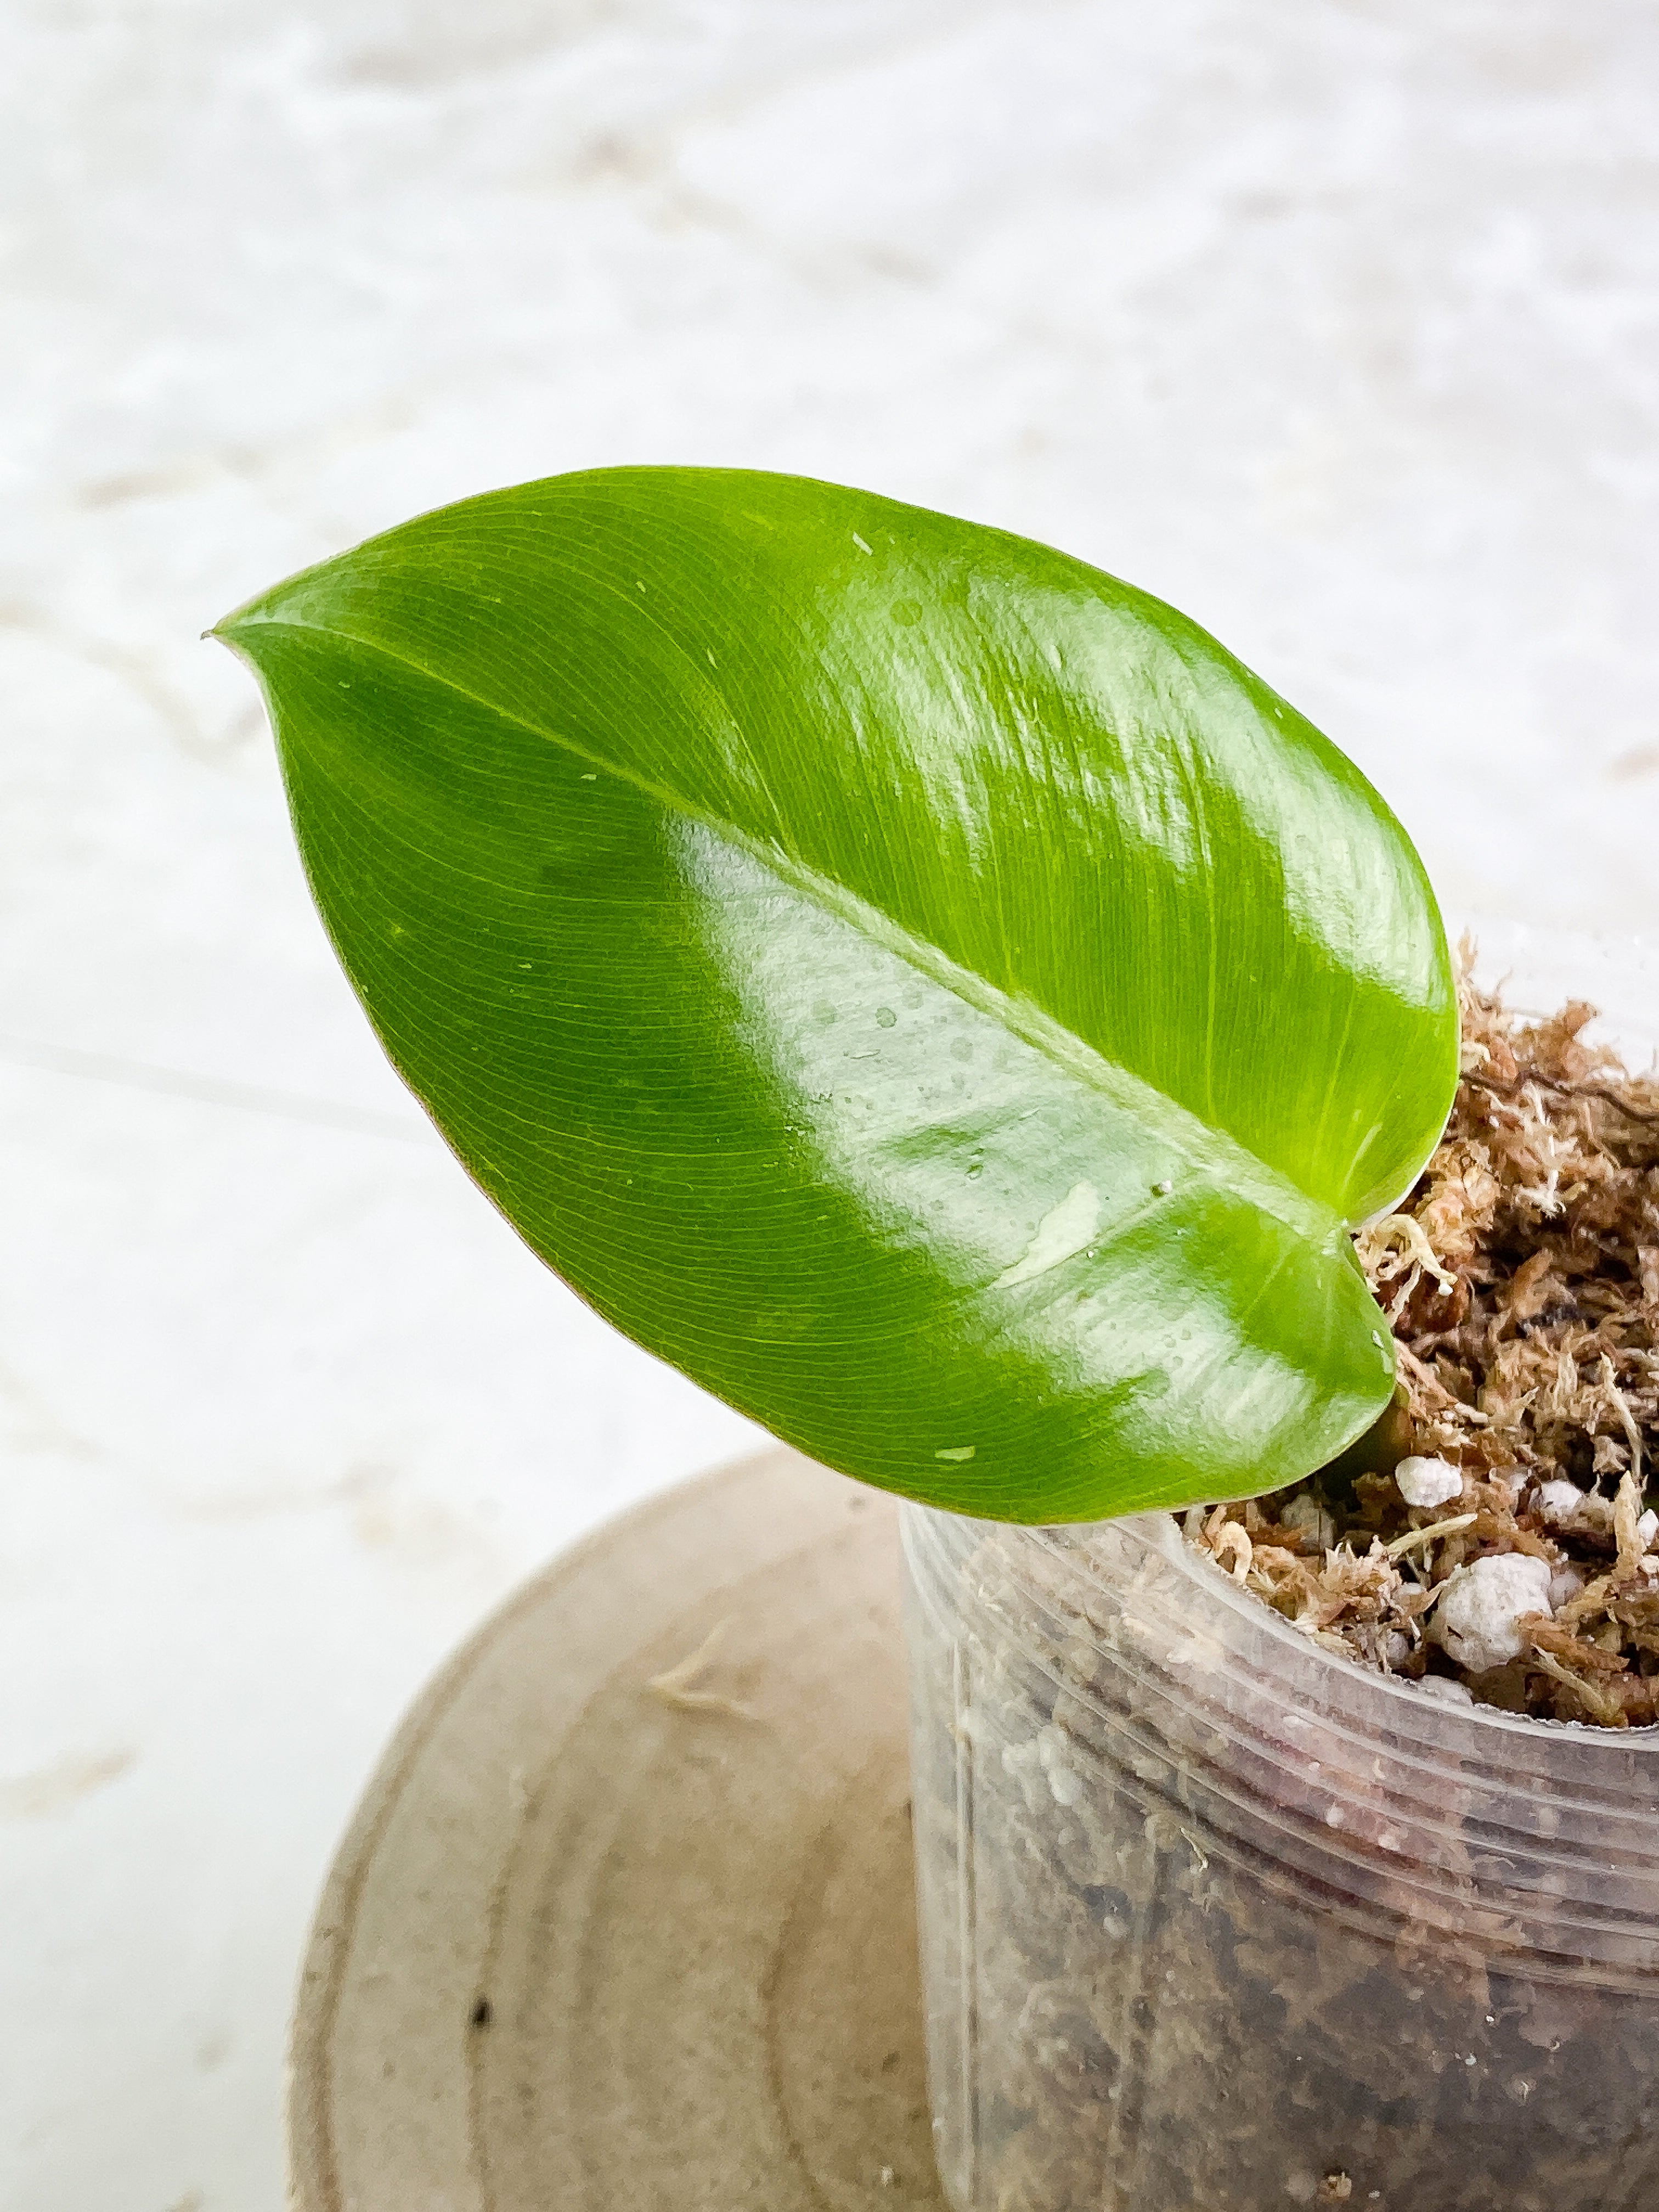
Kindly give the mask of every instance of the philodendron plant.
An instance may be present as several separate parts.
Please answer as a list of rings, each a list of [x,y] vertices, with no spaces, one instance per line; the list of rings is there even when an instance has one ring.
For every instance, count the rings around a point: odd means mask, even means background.
[[[765,473],[644,468],[571,475],[475,499],[410,522],[255,598],[217,627],[264,684],[309,878],[339,955],[390,1056],[473,1177],[538,1254],[617,1327],[811,1455],[873,1484],[975,1515],[1035,1522],[1090,1518],[1267,1491],[1328,1462],[1376,1422],[1394,1388],[1393,1338],[1355,1260],[1349,1231],[1410,1187],[1442,1130],[1457,1079],[1457,1009],[1446,937],[1424,871],[1401,827],[1355,767],[1270,688],[1168,605],[1044,545],[846,488]]]

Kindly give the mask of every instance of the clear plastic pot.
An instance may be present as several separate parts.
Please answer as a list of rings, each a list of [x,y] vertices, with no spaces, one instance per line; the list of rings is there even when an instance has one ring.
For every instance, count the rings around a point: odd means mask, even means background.
[[[957,2212],[1261,2212],[1334,2202],[1398,2212],[1644,2212],[1659,2204],[1659,1730],[1594,1732],[1449,1703],[1324,1652],[1189,1548],[1168,1515],[1068,1530],[1010,1529],[910,1506],[904,1512],[914,1720],[915,1838],[935,2126],[943,2182]]]
[[[1330,2202],[1391,2212],[1654,2212],[1659,2206],[1659,1729],[1614,1733],[1548,1724],[1444,1702],[1323,1652],[1187,1547],[1169,1516],[1072,1530],[1010,1529],[906,1507],[918,1875],[936,2136],[944,2182],[957,2212],[1257,2212]],[[1631,1066],[1645,1065],[1659,1042],[1659,951],[1652,945],[1474,920],[1480,975],[1523,1009],[1590,998]]]

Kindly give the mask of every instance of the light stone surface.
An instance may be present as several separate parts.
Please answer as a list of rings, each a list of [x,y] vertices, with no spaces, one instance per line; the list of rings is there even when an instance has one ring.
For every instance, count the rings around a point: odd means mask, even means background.
[[[197,634],[255,587],[415,510],[494,483],[599,462],[670,459],[783,467],[848,479],[1049,538],[1167,596],[1206,623],[1351,750],[1417,835],[1448,904],[1583,928],[1659,928],[1659,179],[1652,122],[1659,18],[1639,0],[1567,10],[1553,0],[20,0],[0,15],[0,675],[7,706],[0,813],[0,1116],[8,1261],[0,1278],[0,2206],[27,2212],[276,2212],[282,2027],[307,1917],[332,1843],[386,1730],[444,1648],[535,1561],[615,1504],[742,1445],[744,1425],[610,1335],[533,1263],[466,1185],[385,1067],[334,967],[299,879],[262,719],[243,673]]]

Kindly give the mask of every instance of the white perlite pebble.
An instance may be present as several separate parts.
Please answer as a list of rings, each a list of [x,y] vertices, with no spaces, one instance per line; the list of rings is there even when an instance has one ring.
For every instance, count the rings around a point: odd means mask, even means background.
[[[1557,1611],[1582,1592],[1586,1586],[1585,1577],[1581,1571],[1570,1563],[1557,1568],[1552,1575],[1549,1589],[1550,1604],[1553,1611]]]
[[[1425,1695],[1446,1704],[1473,1705],[1474,1701],[1472,1691],[1464,1684],[1446,1676],[1424,1676],[1415,1686]]]
[[[1548,1561],[1527,1554],[1512,1553],[1480,1559],[1453,1574],[1437,1609],[1435,1636],[1452,1658],[1473,1672],[1483,1672],[1516,1658],[1523,1646],[1517,1624],[1521,1615],[1535,1613],[1551,1613],[1550,1589],[1553,1571]]]
[[[1550,1525],[1565,1525],[1577,1517],[1583,1504],[1584,1493],[1569,1480],[1559,1479],[1542,1483],[1534,1494],[1535,1508]]]
[[[1050,1723],[1042,1729],[1038,1738],[1039,1756],[1054,1802],[1064,1808],[1074,1806],[1084,1795],[1084,1782],[1066,1757],[1066,1740],[1062,1731]]]
[[[1413,1508],[1434,1508],[1462,1496],[1463,1479],[1460,1470],[1438,1457],[1411,1456],[1401,1461],[1395,1470],[1395,1482],[1407,1505]]]

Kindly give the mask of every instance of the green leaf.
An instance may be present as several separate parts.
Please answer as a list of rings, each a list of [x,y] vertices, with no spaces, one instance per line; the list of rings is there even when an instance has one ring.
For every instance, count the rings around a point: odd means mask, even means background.
[[[1451,964],[1432,894],[1405,833],[1353,766],[1266,685],[1168,605],[1044,546],[851,489],[766,474],[642,468],[571,476],[488,495],[422,518],[277,586],[220,626],[266,687],[305,861],[334,943],[391,1056],[478,1182],[538,1253],[617,1327],[808,1453],[868,1481],[971,1512],[1032,1521],[1087,1517],[1262,1490],[1309,1470],[1365,1430],[1390,1395],[1393,1342],[1355,1262],[1346,1227],[1405,1190],[1438,1138],[1456,1078]]]

